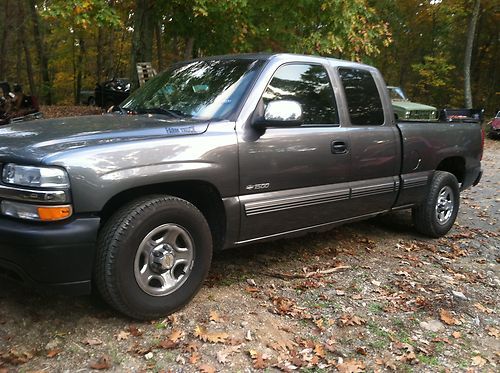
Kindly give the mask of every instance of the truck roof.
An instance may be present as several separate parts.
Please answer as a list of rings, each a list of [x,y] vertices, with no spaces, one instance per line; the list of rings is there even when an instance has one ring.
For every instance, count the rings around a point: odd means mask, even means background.
[[[345,66],[362,68],[367,69],[375,69],[374,67],[361,63],[316,55],[308,55],[288,53],[276,53],[260,52],[258,53],[251,53],[235,54],[221,55],[209,56],[192,60],[195,61],[203,61],[219,59],[254,59],[267,61],[277,59],[283,59],[285,61],[292,58],[299,61],[322,62],[326,60],[333,66]]]

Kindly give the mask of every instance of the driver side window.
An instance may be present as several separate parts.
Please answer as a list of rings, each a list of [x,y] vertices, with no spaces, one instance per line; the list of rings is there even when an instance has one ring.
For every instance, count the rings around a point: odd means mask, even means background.
[[[312,64],[287,64],[278,68],[263,95],[263,100],[265,107],[270,101],[281,100],[292,100],[298,102],[302,107],[304,121],[304,125],[330,125],[339,123],[338,113],[333,90],[327,72],[323,66]]]

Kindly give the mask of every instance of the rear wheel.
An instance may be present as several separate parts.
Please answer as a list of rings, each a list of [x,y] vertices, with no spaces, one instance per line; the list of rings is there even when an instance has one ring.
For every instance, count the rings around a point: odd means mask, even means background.
[[[191,300],[201,286],[209,270],[212,253],[212,239],[209,227],[204,217],[198,209],[187,201],[175,197],[163,196],[151,196],[133,202],[123,207],[106,223],[99,236],[98,253],[95,275],[98,289],[104,299],[114,308],[131,317],[139,319],[152,319],[167,315],[179,309]]]
[[[442,171],[435,171],[426,200],[419,206],[413,209],[413,222],[418,232],[431,237],[440,237],[446,234],[450,230],[454,223],[459,209],[459,188],[457,179],[453,174]]]

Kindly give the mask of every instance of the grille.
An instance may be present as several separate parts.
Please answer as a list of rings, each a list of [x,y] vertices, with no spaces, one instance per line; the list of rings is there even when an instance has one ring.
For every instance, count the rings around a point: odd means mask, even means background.
[[[411,111],[410,114],[410,119],[435,119],[435,115],[432,115],[433,111],[429,110],[420,110],[418,111]]]

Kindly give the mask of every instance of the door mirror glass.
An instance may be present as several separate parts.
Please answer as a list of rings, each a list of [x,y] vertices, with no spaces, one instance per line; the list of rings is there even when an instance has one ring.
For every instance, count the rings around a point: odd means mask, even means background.
[[[302,109],[301,105],[297,102],[292,100],[277,100],[271,101],[267,104],[264,114],[264,120],[265,124],[270,126],[275,125],[280,126],[301,125],[303,121],[303,116]]]

